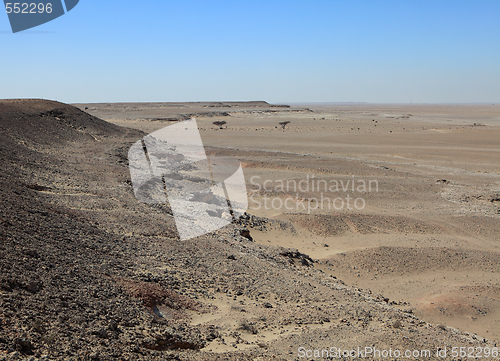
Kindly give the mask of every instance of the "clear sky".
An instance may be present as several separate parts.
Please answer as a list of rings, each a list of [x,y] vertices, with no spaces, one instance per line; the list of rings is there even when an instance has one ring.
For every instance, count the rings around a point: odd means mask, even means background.
[[[438,1],[349,1],[345,0],[263,1],[175,1],[81,0],[73,10],[56,20],[24,32],[12,34],[6,12],[0,10],[0,98],[44,98],[70,102],[258,100],[276,103],[297,102],[362,102],[427,103],[500,102],[500,1]]]

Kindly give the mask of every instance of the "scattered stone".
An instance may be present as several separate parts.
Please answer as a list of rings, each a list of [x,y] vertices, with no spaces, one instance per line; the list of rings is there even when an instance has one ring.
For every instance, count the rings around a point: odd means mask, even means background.
[[[250,231],[246,228],[244,228],[240,230],[240,235],[246,238],[251,241],[253,241],[253,239],[250,234]]]

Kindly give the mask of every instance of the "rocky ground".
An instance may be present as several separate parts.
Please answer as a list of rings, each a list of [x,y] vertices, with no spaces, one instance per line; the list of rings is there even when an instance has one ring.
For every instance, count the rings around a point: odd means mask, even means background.
[[[339,348],[375,347],[381,350],[435,350],[454,347],[496,347],[494,342],[470,333],[419,319],[411,308],[384,295],[351,286],[330,269],[341,268],[337,257],[321,261],[295,249],[255,241],[253,236],[269,229],[296,235],[295,224],[306,227],[331,223],[322,218],[272,219],[247,215],[235,224],[208,235],[182,242],[178,238],[172,216],[167,207],[139,203],[134,197],[127,166],[127,152],[130,145],[144,136],[143,132],[110,124],[74,107],[56,102],[37,100],[2,100],[0,104],[0,150],[2,162],[0,177],[0,360],[300,360],[299,346],[309,350]],[[370,263],[371,255],[361,252],[347,256],[363,265],[362,273],[383,267],[384,257],[388,252],[399,252],[395,249],[382,249],[378,263]],[[398,217],[384,217],[383,227],[404,232],[408,224]],[[334,220],[339,227],[322,228],[316,232],[334,233],[353,220],[346,216]],[[477,253],[476,257],[493,268],[498,266],[496,255]],[[426,232],[435,230],[436,224],[415,222],[410,225]],[[367,231],[381,220],[364,217],[360,223]],[[460,254],[449,254],[461,262]],[[433,253],[416,255],[432,258]]]

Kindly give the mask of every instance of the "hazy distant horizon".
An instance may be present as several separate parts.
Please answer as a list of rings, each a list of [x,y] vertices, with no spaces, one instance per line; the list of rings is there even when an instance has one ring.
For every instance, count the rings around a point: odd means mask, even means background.
[[[496,103],[484,102],[473,102],[451,103],[414,103],[406,102],[408,103],[400,102],[401,103],[393,102],[368,102],[346,101],[318,102],[272,102],[264,100],[259,100],[251,99],[249,100],[206,100],[184,101],[168,101],[170,100],[162,101],[120,101],[108,102],[104,101],[98,102],[76,102],[68,103],[73,105],[84,104],[105,104],[142,103],[150,103],[154,104],[167,103],[211,103],[222,102],[220,103],[256,102],[261,101],[269,103],[271,105],[295,105],[299,106],[306,105],[500,105],[500,102]]]

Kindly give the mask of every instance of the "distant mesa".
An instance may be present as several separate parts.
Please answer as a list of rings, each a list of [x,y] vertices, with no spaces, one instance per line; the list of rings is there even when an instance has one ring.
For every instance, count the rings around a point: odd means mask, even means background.
[[[206,108],[232,108],[249,107],[256,108],[254,107],[276,108],[290,108],[290,105],[278,105],[270,104],[265,101],[242,101],[240,102],[213,102],[209,103],[204,106]]]

